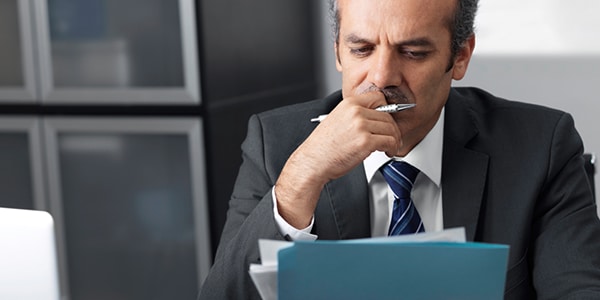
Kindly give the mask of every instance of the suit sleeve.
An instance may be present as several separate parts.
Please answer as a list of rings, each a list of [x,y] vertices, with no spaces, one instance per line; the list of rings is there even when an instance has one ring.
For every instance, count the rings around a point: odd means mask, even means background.
[[[277,228],[274,220],[271,191],[276,179],[276,175],[268,174],[265,159],[263,137],[260,119],[256,116],[252,116],[249,121],[247,137],[242,145],[242,155],[243,159],[229,204],[226,221],[218,248],[214,263],[202,287],[199,299],[261,299],[249,275],[248,271],[250,263],[259,263],[258,239],[283,239]]]
[[[582,156],[583,146],[570,115],[564,114],[557,124],[553,137],[546,183],[536,206],[533,228],[534,238],[531,251],[533,258],[533,279],[538,299],[600,299],[600,223],[598,219],[595,202],[584,169]]]

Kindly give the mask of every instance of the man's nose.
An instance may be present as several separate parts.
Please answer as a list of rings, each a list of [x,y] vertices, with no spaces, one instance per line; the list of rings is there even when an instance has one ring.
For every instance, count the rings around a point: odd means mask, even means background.
[[[400,62],[395,52],[390,49],[382,49],[376,52],[374,59],[369,71],[369,81],[374,85],[382,89],[387,87],[396,86],[400,86],[402,82],[402,74]]]

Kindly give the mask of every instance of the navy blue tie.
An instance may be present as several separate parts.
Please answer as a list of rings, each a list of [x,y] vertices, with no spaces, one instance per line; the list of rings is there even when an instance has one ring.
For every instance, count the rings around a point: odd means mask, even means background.
[[[391,221],[388,233],[390,235],[412,234],[425,231],[422,221],[414,204],[410,197],[413,184],[419,172],[419,170],[405,162],[395,161],[391,161],[383,166],[380,170],[393,191],[394,197],[394,202]]]

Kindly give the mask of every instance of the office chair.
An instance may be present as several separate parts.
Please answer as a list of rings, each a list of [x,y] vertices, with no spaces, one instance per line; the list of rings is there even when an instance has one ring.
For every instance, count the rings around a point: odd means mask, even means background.
[[[596,170],[595,165],[595,161],[596,159],[595,154],[591,153],[584,153],[583,155],[585,162],[585,168],[595,200],[595,183],[594,178]]]

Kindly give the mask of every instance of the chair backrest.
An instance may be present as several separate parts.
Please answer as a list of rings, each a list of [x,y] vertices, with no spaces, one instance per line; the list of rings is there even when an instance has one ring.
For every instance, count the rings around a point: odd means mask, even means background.
[[[596,172],[595,163],[596,158],[594,154],[592,153],[585,153],[583,155],[585,162],[585,168],[590,184],[595,200],[595,184],[594,177]]]

